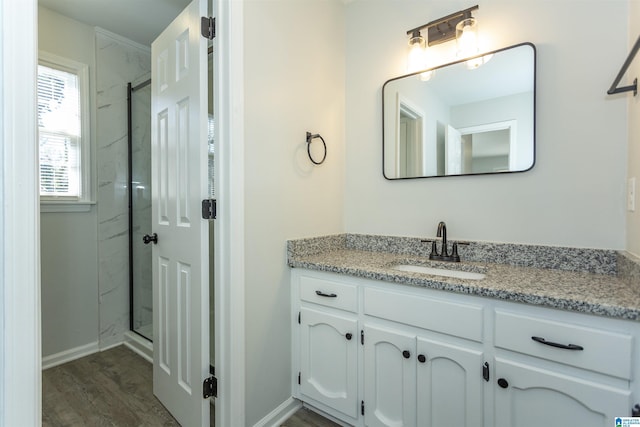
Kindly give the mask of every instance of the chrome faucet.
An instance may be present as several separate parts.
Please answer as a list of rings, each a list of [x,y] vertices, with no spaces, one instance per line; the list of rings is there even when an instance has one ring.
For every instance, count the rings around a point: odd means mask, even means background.
[[[447,230],[445,222],[441,221],[438,225],[436,239],[432,240],[421,240],[424,242],[431,242],[432,244],[431,252],[429,256],[429,260],[434,260],[456,262],[460,262],[460,257],[458,253],[458,245],[468,245],[468,242],[453,242],[452,247],[452,252],[449,254],[447,236]],[[437,243],[438,239],[442,241],[440,251],[438,251]]]

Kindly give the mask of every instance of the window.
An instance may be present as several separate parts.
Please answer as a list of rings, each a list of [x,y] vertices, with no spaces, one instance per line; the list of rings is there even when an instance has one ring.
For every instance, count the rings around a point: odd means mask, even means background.
[[[39,134],[40,195],[42,203],[90,203],[90,177],[88,93],[88,69],[86,65],[41,52],[39,59],[37,87],[37,111]]]

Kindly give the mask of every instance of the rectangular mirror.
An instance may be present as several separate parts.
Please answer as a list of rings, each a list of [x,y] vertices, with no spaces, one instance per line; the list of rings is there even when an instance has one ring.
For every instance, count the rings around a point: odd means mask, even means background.
[[[388,179],[401,179],[519,172],[530,170],[535,162],[535,79],[536,57],[534,44],[524,43],[431,69],[391,79],[383,84],[383,176]]]

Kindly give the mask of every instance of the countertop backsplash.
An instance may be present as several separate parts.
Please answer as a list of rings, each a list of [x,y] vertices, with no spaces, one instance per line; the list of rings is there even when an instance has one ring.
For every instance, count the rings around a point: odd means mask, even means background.
[[[629,283],[640,295],[640,258],[627,252],[621,251],[618,254],[618,276]]]
[[[484,262],[517,266],[611,275],[618,274],[619,253],[614,250],[593,249],[519,244],[469,241],[469,245],[461,246],[458,249],[462,262]],[[288,257],[311,255],[334,250],[346,249],[427,257],[431,251],[431,243],[423,242],[424,238],[352,234],[334,235],[292,240],[287,241]],[[630,264],[625,271],[638,271],[631,268],[635,264],[640,270],[640,259],[630,256],[623,259]],[[449,239],[449,251],[452,244],[457,239]]]

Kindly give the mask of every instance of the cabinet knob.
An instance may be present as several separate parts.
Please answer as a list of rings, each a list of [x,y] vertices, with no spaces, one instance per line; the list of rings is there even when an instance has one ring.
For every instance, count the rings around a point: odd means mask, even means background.
[[[500,387],[505,389],[508,388],[509,384],[507,380],[503,378],[501,378],[497,380],[497,382]]]
[[[347,333],[345,336],[347,340],[351,340],[352,339],[352,335],[351,333]]]
[[[420,363],[424,363],[426,362],[426,358],[425,355],[421,354],[419,355],[418,356],[418,360]]]
[[[410,352],[406,350],[402,352],[402,354],[405,359],[411,358],[410,357]]]

